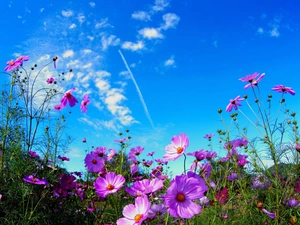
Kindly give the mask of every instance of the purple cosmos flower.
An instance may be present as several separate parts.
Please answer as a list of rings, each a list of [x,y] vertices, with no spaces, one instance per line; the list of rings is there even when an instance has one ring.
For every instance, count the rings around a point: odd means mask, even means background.
[[[128,193],[133,196],[137,196],[147,194],[153,193],[163,188],[163,181],[159,179],[156,178],[151,180],[147,179],[142,179],[144,180],[134,182],[133,186],[130,188],[125,188]]]
[[[96,192],[99,196],[104,198],[109,194],[115,193],[116,192],[121,189],[125,181],[125,178],[121,175],[117,175],[113,172],[108,172],[105,177],[106,178],[98,177],[94,183],[94,185]]]
[[[153,156],[155,152],[153,151],[149,153],[145,156]]]
[[[95,148],[92,152],[92,154],[93,154],[97,155],[102,158],[104,155],[105,157],[105,153],[107,149],[105,148],[107,147],[99,147]]]
[[[135,158],[140,155],[144,150],[144,148],[140,146],[138,146],[134,148],[131,148],[130,152],[128,154],[128,158],[130,161],[134,161],[138,160]]]
[[[93,154],[94,153],[90,153],[86,155],[85,160],[85,165],[90,172],[99,172],[104,166],[104,160],[97,155]]]
[[[232,141],[231,142],[231,143],[233,147],[233,148],[238,147],[244,147],[248,145],[248,140],[244,138],[238,138]]]
[[[210,142],[211,139],[214,135],[215,134],[207,134],[203,137],[209,140]]]
[[[83,111],[85,114],[87,110],[87,104],[89,104],[90,100],[89,101],[89,96],[86,94],[85,93],[83,100],[82,100],[80,108],[82,112]]]
[[[271,182],[270,181],[265,175],[261,174],[262,175],[256,175],[256,176],[252,178],[252,188],[255,189],[265,189],[270,187],[271,186]]]
[[[30,176],[24,175],[23,181],[27,182],[28,183],[39,185],[48,185],[48,183],[45,178],[41,178],[43,179],[41,180],[37,178],[33,175],[28,175]]]
[[[58,159],[59,159],[63,161],[71,161],[69,160],[71,159],[64,156],[60,156],[59,154]]]
[[[242,98],[239,96],[238,96],[234,99],[230,99],[230,103],[228,104],[226,108],[226,112],[231,112],[233,108],[236,110],[238,109],[238,106],[242,106],[240,102],[241,101],[245,99],[243,98]]]
[[[179,135],[174,136],[171,140],[172,143],[166,146],[165,151],[166,149],[167,154],[166,154],[162,157],[167,160],[175,160],[181,156],[183,154],[184,154],[185,149],[189,146],[189,141],[187,136],[183,133],[182,133]]]
[[[206,158],[207,152],[209,152],[203,149],[201,149],[201,150],[190,153],[186,153],[188,154],[186,155],[193,156],[195,157],[197,161],[201,161]]]
[[[148,198],[145,196],[141,197],[139,197],[135,199],[135,205],[132,204],[128,205],[125,206],[122,213],[123,213],[124,218],[121,218],[117,220],[117,225],[141,225],[144,220],[147,219],[150,207],[150,204]]]
[[[297,152],[300,152],[300,144],[296,144],[298,145],[295,145],[295,148]]]
[[[231,173],[231,174],[227,176],[227,180],[230,181],[239,180],[242,176],[243,178],[242,174],[240,177],[236,172],[235,172]]]
[[[137,171],[138,173],[138,166],[139,162],[138,161],[134,161],[130,166],[130,170],[132,175],[134,175]]]
[[[265,208],[262,208],[262,211],[268,215],[271,219],[274,219],[276,217],[275,213],[268,212]]]
[[[39,155],[35,152],[33,151],[29,151],[29,154],[31,158],[39,158]]]
[[[288,200],[286,204],[288,206],[292,207],[296,207],[300,206],[300,202],[296,202],[298,201],[294,198],[292,198]]]
[[[246,155],[238,154],[237,157],[238,161],[237,162],[238,166],[242,167],[246,165],[249,161],[247,159],[248,156]]]
[[[184,175],[176,176],[171,182],[166,194],[164,195],[165,205],[168,209],[171,216],[176,217],[187,218],[191,218],[195,215],[201,213],[201,207],[197,204],[193,202],[196,199],[200,199],[203,195],[203,190],[207,188],[206,184],[205,186],[201,186],[199,182],[196,178],[192,177],[188,177],[187,175],[183,174]]]
[[[20,66],[22,64],[21,61],[17,61],[11,60],[6,63],[8,65],[3,69],[8,72],[13,70]]]
[[[45,81],[49,84],[53,84],[51,83],[55,82],[55,78],[51,77],[52,78],[49,78]]]
[[[251,75],[247,75],[245,78],[241,78],[238,80],[241,80],[243,82],[249,82],[249,84],[245,85],[244,88],[245,89],[249,88],[251,86],[253,87],[258,85],[258,84],[262,79],[264,77],[265,73],[262,73],[261,75],[258,73],[256,72]],[[261,76],[258,78],[257,78],[259,75]]]
[[[123,143],[128,139],[126,138],[121,138],[123,139],[115,140],[114,141],[114,142]]]
[[[207,160],[210,160],[216,157],[217,155],[217,153],[215,152],[207,152],[206,157]]]
[[[76,179],[76,177],[70,174],[65,174],[61,176],[60,185],[63,188],[67,190],[69,190],[73,189],[76,185],[76,183],[74,182]]]
[[[74,105],[79,102],[77,100],[77,99],[70,93],[76,90],[76,88],[73,88],[71,89],[66,92],[65,93],[61,100],[61,104],[63,107],[67,107],[66,106],[68,102],[70,107],[76,106]]]
[[[277,92],[280,92],[286,94],[284,93],[289,93],[294,96],[296,94],[294,90],[290,87],[286,87],[283,85],[277,85],[273,88],[271,89]]]
[[[161,217],[167,212],[167,208],[162,204],[153,204],[150,209],[149,211],[148,218],[154,219],[155,218]]]
[[[152,165],[153,161],[151,160],[143,160],[142,164],[144,165],[142,166],[149,167]]]
[[[211,163],[210,162],[206,162],[204,165],[200,165],[201,176],[202,175],[206,180],[210,175],[210,173],[212,169]]]

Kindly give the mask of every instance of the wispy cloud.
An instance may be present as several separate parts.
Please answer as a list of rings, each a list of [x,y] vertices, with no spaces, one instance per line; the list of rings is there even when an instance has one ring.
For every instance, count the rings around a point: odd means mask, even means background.
[[[95,25],[95,28],[99,29],[99,28],[114,27],[112,25],[108,23],[108,18],[103,18],[105,19],[101,19],[99,23],[98,21]]]
[[[180,17],[173,13],[168,13],[164,15],[163,16],[164,24],[160,27],[163,29],[175,28],[180,20]]]
[[[176,67],[175,60],[174,61],[174,56],[172,55],[169,59],[164,62],[164,66],[167,67]]]
[[[89,2],[89,5],[93,8],[97,5],[93,2]]]
[[[73,29],[77,27],[78,26],[74,23],[72,23],[69,27],[69,29]]]
[[[132,51],[136,51],[144,49],[145,47],[144,43],[141,41],[136,42],[138,43],[134,43],[132,42],[127,41],[123,43],[122,46],[123,49],[131,50]]]
[[[103,36],[101,38],[102,50],[106,50],[109,46],[115,46],[119,45],[120,41],[121,40],[114,35],[109,35],[103,34]]]
[[[139,34],[143,36],[143,38],[152,39],[161,38],[165,37],[160,33],[159,29],[155,28],[143,28],[145,29],[141,29],[139,32]]]
[[[69,17],[73,15],[73,11],[72,10],[68,10],[66,11],[64,10],[60,13],[65,17]]]
[[[133,19],[145,21],[150,21],[151,19],[150,14],[147,12],[143,11],[140,11],[133,13],[132,16]]]
[[[144,108],[144,109],[146,116],[148,119],[152,127],[153,128],[154,128],[154,124],[152,120],[149,112],[143,97],[141,92],[133,75],[133,74],[130,69],[125,58],[124,57],[121,51],[119,49],[119,53],[128,71],[131,76],[131,78],[135,86],[137,91],[140,98],[140,100]]]
[[[68,50],[63,53],[63,58],[67,58],[75,56],[74,55],[74,51],[72,50]]]
[[[156,0],[155,3],[155,4],[152,8],[152,10],[156,12],[159,11],[163,11],[168,5],[169,7],[169,2],[171,1],[165,0]]]

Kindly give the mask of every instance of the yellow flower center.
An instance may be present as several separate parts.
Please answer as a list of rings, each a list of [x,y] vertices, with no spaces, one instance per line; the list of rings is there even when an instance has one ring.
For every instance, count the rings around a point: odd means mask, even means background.
[[[134,217],[134,221],[137,222],[138,222],[142,219],[143,215],[142,214],[138,214]]]
[[[8,64],[11,66],[13,66],[15,63],[16,62],[12,61]]]
[[[177,153],[180,154],[183,152],[183,148],[181,147],[177,147]]]
[[[107,190],[113,190],[114,189],[114,185],[110,184],[107,185]]]

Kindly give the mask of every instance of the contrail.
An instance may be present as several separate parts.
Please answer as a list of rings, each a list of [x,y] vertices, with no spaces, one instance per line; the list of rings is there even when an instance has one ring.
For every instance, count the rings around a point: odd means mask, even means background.
[[[144,108],[144,110],[149,121],[153,129],[155,128],[155,127],[150,115],[145,102],[141,92],[139,88],[131,71],[123,55],[119,49],[119,54],[120,54],[123,61],[128,71],[131,76],[131,78],[133,81],[137,91],[140,98],[140,100]]]

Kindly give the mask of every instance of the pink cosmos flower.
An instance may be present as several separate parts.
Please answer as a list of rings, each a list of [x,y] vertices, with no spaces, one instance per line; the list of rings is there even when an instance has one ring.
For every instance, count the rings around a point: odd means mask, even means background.
[[[62,110],[64,107],[62,104],[58,104],[54,106],[54,109],[58,111]]]
[[[48,84],[52,84],[55,80],[55,78],[51,77],[52,78],[48,78],[46,81]]]
[[[141,225],[143,221],[147,219],[149,210],[150,208],[150,204],[148,198],[145,196],[141,197],[139,197],[135,199],[135,205],[131,204],[125,206],[122,213],[123,213],[124,218],[121,218],[117,220],[117,225]]]
[[[222,189],[217,192],[215,196],[218,202],[222,205],[226,204],[228,200],[228,191],[226,187],[223,187]]]
[[[90,100],[89,101],[89,96],[86,94],[85,93],[83,100],[82,100],[80,108],[82,112],[83,111],[85,114],[87,110],[87,104],[89,104]]]
[[[163,187],[163,181],[159,179],[155,178],[151,180],[147,179],[142,179],[144,180],[134,182],[133,186],[130,188],[125,188],[125,189],[130,195],[135,196],[139,196],[156,192],[157,191],[162,189]]]
[[[168,145],[167,145],[165,149],[167,154],[166,154],[162,157],[167,160],[175,160],[181,156],[183,154],[184,154],[185,149],[188,147],[189,143],[188,136],[187,138],[186,134],[182,133],[182,134],[174,136],[171,140],[172,143]]]
[[[17,61],[11,60],[6,63],[8,65],[3,69],[8,72],[13,70],[20,66],[22,63],[21,61]]]
[[[104,160],[97,155],[92,153],[90,153],[86,155],[85,160],[85,165],[90,172],[99,172],[104,166]]]
[[[107,160],[106,158],[107,161],[111,160],[114,156],[116,154],[117,150],[113,149],[111,149],[109,153],[107,155]]]
[[[193,177],[189,177],[184,174],[183,175],[177,176],[171,182],[166,194],[164,195],[165,205],[168,209],[171,216],[176,217],[186,218],[188,219],[201,212],[201,208],[198,204],[194,203],[194,200],[199,199],[204,196],[202,190],[207,188],[204,182],[204,186],[200,185],[199,181]]]
[[[230,103],[228,104],[226,108],[226,112],[231,112],[232,110],[233,107],[236,111],[238,108],[238,106],[242,106],[240,103],[240,101],[244,100],[244,98],[242,98],[239,96],[238,96],[234,99],[230,99]]]
[[[167,212],[167,208],[162,204],[153,204],[150,209],[149,211],[148,218],[154,219],[155,218],[161,217]]]
[[[285,93],[289,93],[294,96],[296,94],[294,90],[290,87],[286,87],[282,85],[277,85],[273,88],[271,89],[277,92]]]
[[[33,176],[35,175],[28,175],[30,176],[25,175],[23,179],[23,181],[27,182],[28,183],[39,185],[48,185],[48,183],[45,178],[41,178],[43,179],[41,180],[37,178]]]
[[[244,88],[245,89],[249,88],[251,86],[253,87],[258,85],[258,81],[259,83],[265,75],[265,73],[262,73],[261,75],[258,73],[256,72],[251,75],[247,75],[245,78],[241,78],[238,80],[241,80],[243,82],[249,82],[249,84],[245,85]],[[257,78],[259,75],[261,76],[258,78]]]
[[[29,154],[31,158],[39,158],[39,155],[35,152],[33,151],[29,151]]]
[[[203,137],[209,140],[211,140],[211,138],[215,135],[213,134],[207,134]]]
[[[21,56],[17,58],[16,61],[20,61],[22,63],[24,61],[28,61],[29,60],[29,56]]]
[[[123,143],[128,139],[126,138],[121,138],[123,139],[115,140],[114,141],[114,142]]]
[[[135,158],[140,155],[144,150],[144,148],[140,146],[138,146],[134,148],[131,148],[130,152],[128,154],[128,158],[130,161],[134,161],[138,160]]]
[[[101,197],[105,198],[108,194],[112,194],[116,192],[121,189],[125,181],[125,178],[121,175],[117,175],[113,172],[108,172],[105,177],[106,178],[100,177],[98,177],[94,183],[94,186],[97,194]]]
[[[76,88],[71,88],[73,89],[68,90],[64,95],[61,100],[61,104],[63,107],[67,107],[66,106],[68,102],[70,106],[71,107],[75,106],[75,104],[78,103],[77,99],[70,93],[76,90]]]

